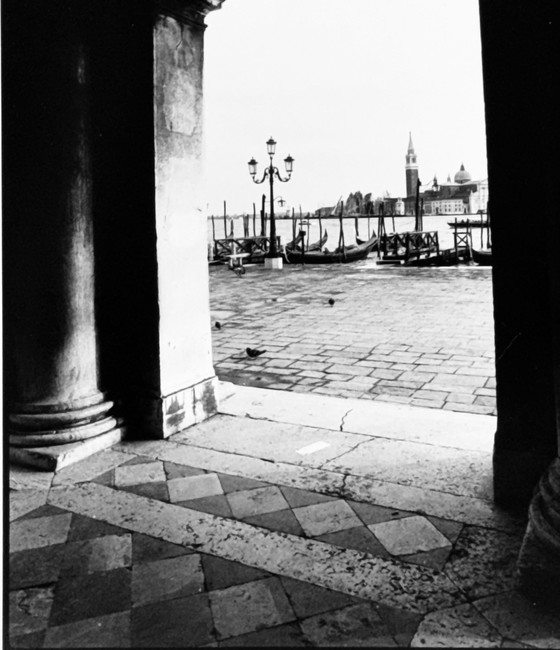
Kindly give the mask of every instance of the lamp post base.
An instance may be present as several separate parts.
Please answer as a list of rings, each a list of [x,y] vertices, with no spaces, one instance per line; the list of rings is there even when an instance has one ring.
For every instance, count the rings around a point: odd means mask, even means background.
[[[276,257],[264,257],[264,268],[271,270],[283,270],[283,258],[280,256]]]

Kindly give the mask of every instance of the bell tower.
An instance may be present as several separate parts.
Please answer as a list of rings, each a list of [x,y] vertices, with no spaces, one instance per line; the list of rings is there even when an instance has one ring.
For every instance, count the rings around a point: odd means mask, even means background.
[[[409,141],[406,159],[405,173],[406,175],[406,197],[415,196],[418,178],[418,171],[417,158],[414,150],[414,146],[412,140],[411,134],[409,131]]]

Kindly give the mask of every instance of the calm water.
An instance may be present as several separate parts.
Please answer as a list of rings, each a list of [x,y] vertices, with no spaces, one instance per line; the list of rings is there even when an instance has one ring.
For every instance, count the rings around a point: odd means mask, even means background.
[[[481,218],[477,215],[439,215],[435,216],[423,216],[423,231],[438,231],[440,248],[444,249],[453,247],[453,228],[449,227],[448,222],[453,222],[456,216],[458,221],[465,218],[477,221]],[[396,216],[394,217],[385,217],[385,226],[387,233],[413,231],[414,227],[414,216]],[[338,217],[322,219],[323,234],[326,228],[328,235],[326,248],[332,250],[338,246],[340,229]],[[369,221],[365,218],[360,218],[358,224],[360,239],[366,239],[378,231],[378,217],[372,217]],[[286,243],[292,240],[292,219],[277,219],[276,224],[277,235],[282,236],[282,242]],[[355,222],[353,218],[345,218],[343,222],[344,241],[347,245],[355,242]],[[475,248],[486,247],[486,228],[475,228],[472,232],[472,243]],[[243,217],[228,218],[227,225],[229,235],[232,222],[235,237],[244,237]],[[309,228],[309,240],[312,244],[319,239],[320,232],[318,220],[312,218]],[[214,223],[216,238],[224,238],[224,222],[223,217],[214,217]],[[212,221],[208,218],[209,240],[212,243]],[[260,217],[256,216],[256,234],[260,234]],[[253,235],[253,221],[252,216],[249,220],[249,236]],[[307,231],[308,227],[304,222],[303,229]],[[297,226],[298,232],[300,227],[298,219]],[[267,235],[269,226],[267,221]]]

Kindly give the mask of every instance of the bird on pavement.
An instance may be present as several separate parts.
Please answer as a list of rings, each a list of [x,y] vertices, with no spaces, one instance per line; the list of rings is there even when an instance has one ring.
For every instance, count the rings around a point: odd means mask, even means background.
[[[328,302],[330,306],[333,306],[335,304],[335,300],[333,298],[329,298]]]
[[[231,270],[239,277],[241,278],[246,272],[246,271],[245,267],[241,266],[233,266]]]
[[[246,351],[247,355],[252,358],[255,358],[265,353],[266,351],[267,350],[263,350],[253,349],[247,346]]]
[[[217,329],[221,329],[222,326],[220,322],[216,321],[215,324],[215,328]]]

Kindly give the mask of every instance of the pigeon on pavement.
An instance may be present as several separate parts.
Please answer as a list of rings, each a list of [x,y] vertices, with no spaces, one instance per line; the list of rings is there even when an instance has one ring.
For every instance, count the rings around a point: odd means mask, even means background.
[[[266,350],[263,350],[253,349],[247,346],[246,351],[247,355],[252,358],[255,358],[266,352]]]

